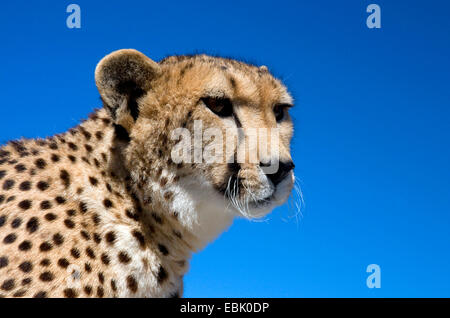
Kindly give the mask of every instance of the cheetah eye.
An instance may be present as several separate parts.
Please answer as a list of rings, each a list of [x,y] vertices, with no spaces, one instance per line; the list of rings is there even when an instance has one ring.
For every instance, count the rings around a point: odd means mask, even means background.
[[[278,123],[282,121],[284,119],[287,109],[292,107],[292,105],[288,104],[279,104],[275,105],[274,109],[273,109],[276,120]]]
[[[201,99],[202,101],[212,112],[221,117],[228,117],[232,115],[233,111],[231,100],[227,98],[211,97],[205,97]]]

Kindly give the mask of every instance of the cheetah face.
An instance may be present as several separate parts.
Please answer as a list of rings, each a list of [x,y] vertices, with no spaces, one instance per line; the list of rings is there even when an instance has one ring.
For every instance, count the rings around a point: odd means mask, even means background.
[[[180,178],[199,178],[196,186],[212,188],[218,195],[213,198],[245,217],[261,217],[288,199],[294,183],[293,164],[290,153],[290,143],[293,132],[293,125],[288,110],[294,103],[283,84],[269,73],[266,67],[256,67],[233,60],[202,55],[168,57],[158,64],[135,50],[120,50],[109,55],[100,62],[96,71],[96,81],[103,100],[117,126],[127,135],[125,139],[130,140],[124,148],[124,161],[136,179],[143,180],[147,178],[157,179],[173,173]]]

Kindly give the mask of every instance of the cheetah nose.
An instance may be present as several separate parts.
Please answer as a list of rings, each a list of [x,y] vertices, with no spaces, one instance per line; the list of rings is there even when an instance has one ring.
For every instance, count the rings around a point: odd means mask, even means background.
[[[290,171],[294,169],[295,166],[293,162],[291,161],[284,162],[280,161],[279,163],[279,167],[276,173],[270,174],[266,174],[268,178],[272,181],[275,187],[276,186],[287,176]]]

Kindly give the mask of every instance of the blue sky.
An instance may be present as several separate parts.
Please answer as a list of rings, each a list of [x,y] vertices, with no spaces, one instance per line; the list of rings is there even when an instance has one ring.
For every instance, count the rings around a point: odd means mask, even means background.
[[[113,1],[34,1],[2,3],[0,12],[1,66],[0,78],[1,96],[0,144],[19,137],[44,137],[67,130],[101,104],[94,82],[94,66],[107,53],[120,48],[136,48],[156,60],[172,54],[203,52],[235,57],[266,65],[286,83],[296,100],[296,105],[292,111],[296,129],[292,150],[305,201],[303,216],[295,220],[295,211],[284,206],[274,211],[265,222],[236,221],[230,229],[203,251],[193,256],[190,271],[185,279],[185,297],[450,297],[450,170],[449,129],[450,105],[450,25],[448,1],[263,1]],[[82,11],[82,28],[78,30],[66,28],[66,5],[78,3]],[[366,6],[375,2],[381,6],[382,29],[366,28]],[[373,263],[381,266],[381,289],[366,288],[366,267]]]

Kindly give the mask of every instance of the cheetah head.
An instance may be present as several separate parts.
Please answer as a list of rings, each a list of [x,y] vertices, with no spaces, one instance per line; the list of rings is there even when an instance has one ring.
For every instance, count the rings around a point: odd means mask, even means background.
[[[172,193],[167,199],[169,209],[183,209],[182,205],[189,201],[187,197],[194,198],[205,206],[218,207],[225,213],[239,214],[251,218],[263,216],[288,199],[294,183],[293,164],[290,152],[290,143],[293,132],[293,125],[288,110],[293,104],[293,100],[282,83],[271,75],[265,66],[257,67],[233,60],[202,55],[188,56],[173,56],[156,63],[136,50],[119,50],[105,57],[98,65],[96,71],[96,82],[104,104],[115,124],[121,141],[122,160],[133,179],[143,190],[150,189],[163,195],[166,188],[171,188]],[[187,200],[174,200],[175,195]]]

